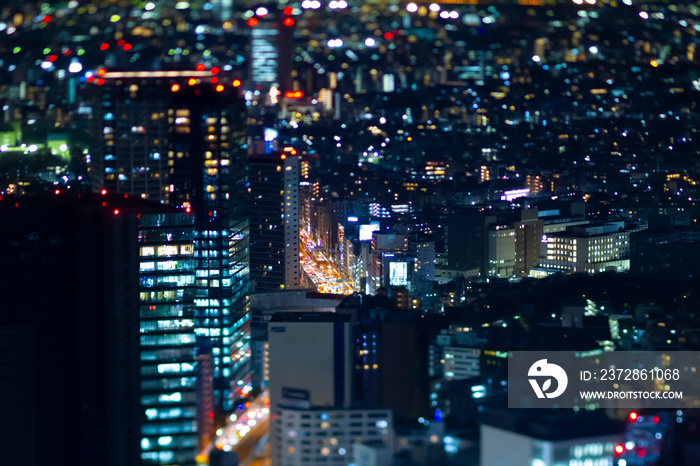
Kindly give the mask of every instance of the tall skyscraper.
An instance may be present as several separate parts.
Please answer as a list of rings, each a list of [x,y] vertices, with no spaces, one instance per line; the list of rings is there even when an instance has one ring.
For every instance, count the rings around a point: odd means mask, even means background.
[[[250,357],[248,311],[248,229],[245,160],[245,104],[226,76],[214,76],[219,70],[200,70],[194,71],[132,72],[99,71],[96,90],[98,104],[94,109],[94,124],[102,138],[94,149],[90,166],[91,178],[95,187],[114,193],[133,195],[194,212],[194,281],[186,285],[194,291],[194,335],[210,339],[212,345],[214,384],[214,401],[217,413],[230,411],[249,381],[248,370]]]
[[[139,463],[138,270],[135,225],[131,219],[114,213],[115,206],[102,207],[100,202],[79,202],[59,196],[50,198],[12,198],[6,195],[0,201],[0,366],[2,376],[0,387],[0,446],[3,451],[2,463],[40,466],[64,457],[77,464],[100,464],[112,466]]]
[[[292,151],[248,156],[248,172],[251,200],[250,223],[250,249],[251,281],[256,292],[261,292],[300,288],[299,253],[299,186],[300,164],[299,159]]]
[[[72,459],[81,464],[174,464],[193,465],[199,439],[205,434],[196,418],[211,417],[213,392],[211,384],[197,386],[197,372],[205,372],[206,366],[197,367],[194,294],[195,266],[195,239],[194,216],[159,204],[113,196],[60,197],[45,199],[3,199],[0,203],[0,220],[5,226],[1,235],[0,328],[4,382],[1,389],[0,425],[12,427],[0,437],[12,443],[5,447],[7,464],[45,464],[57,456]],[[56,428],[45,416],[62,418],[61,428]],[[43,293],[37,293],[31,276],[41,281]]]
[[[154,214],[140,215],[138,238],[139,246],[139,282],[141,370],[141,408],[145,417],[141,426],[141,459],[147,462],[160,463],[192,463],[196,454],[197,438],[196,349],[194,292],[195,270],[194,248],[195,232],[193,215],[183,214]]]

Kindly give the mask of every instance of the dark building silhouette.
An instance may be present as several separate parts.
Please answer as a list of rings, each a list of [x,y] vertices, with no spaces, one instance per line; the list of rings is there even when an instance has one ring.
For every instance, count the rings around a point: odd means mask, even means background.
[[[110,465],[139,464],[140,409],[139,404],[139,331],[137,237],[136,217],[115,214],[120,208],[114,204],[104,207],[98,202],[73,202],[60,199],[4,199],[0,203],[0,311],[0,369],[2,376],[0,387],[0,442],[3,452],[3,464],[41,465],[59,461],[69,461],[75,464],[99,464]]]
[[[299,158],[290,152],[270,152],[272,153],[250,155],[247,162],[250,195],[251,199],[250,220],[250,275],[252,286],[256,292],[278,291],[282,289],[299,289],[301,272],[299,267],[299,175],[300,169]]]

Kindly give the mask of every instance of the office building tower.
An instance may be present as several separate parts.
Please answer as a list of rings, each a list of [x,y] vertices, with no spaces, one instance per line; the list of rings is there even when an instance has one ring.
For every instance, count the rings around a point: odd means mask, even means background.
[[[145,418],[141,427],[141,460],[155,463],[182,463],[193,462],[197,445],[196,398],[196,349],[194,290],[193,285],[195,278],[194,242],[195,237],[194,216],[183,214],[148,214],[139,216],[139,284],[141,376],[141,408]]]
[[[135,227],[133,220],[114,214],[114,206],[103,208],[100,202],[70,200],[59,196],[48,198],[12,198],[6,195],[0,201],[0,370],[0,446],[3,452],[2,464],[45,465],[64,457],[76,464],[98,464],[113,466],[139,463],[139,419],[138,272]]]
[[[357,408],[352,406],[353,358],[350,314],[285,312],[274,314],[268,323],[270,370],[270,392],[272,465],[296,465],[347,464],[353,462],[352,444],[359,439],[368,442],[377,441],[391,447],[393,417],[390,409]]]
[[[3,384],[2,424],[13,428],[1,436],[12,443],[5,448],[7,464],[45,464],[58,456],[73,459],[78,464],[193,464],[201,434],[196,418],[211,415],[212,385],[197,386],[197,372],[206,372],[206,365],[196,362],[196,347],[194,297],[195,262],[193,258],[195,233],[193,215],[135,198],[81,195],[81,199],[59,196],[46,199],[3,199],[0,203],[0,218],[3,224],[1,287],[6,288],[0,298],[0,332],[3,336],[0,346],[7,384]],[[61,417],[61,429],[46,424],[45,416]],[[36,293],[26,287],[35,285],[34,279],[41,280],[44,292]],[[40,396],[49,381],[51,397]],[[14,451],[24,456],[21,461],[6,455]],[[26,414],[34,410],[37,414],[28,418]],[[23,348],[18,357],[16,347]]]
[[[292,60],[293,34],[296,27],[292,7],[284,7],[279,10],[264,8],[264,15],[255,7],[250,7],[256,12],[247,22],[248,31],[250,36],[250,74],[253,84],[261,87],[263,91],[277,90],[274,94],[297,90],[292,88]]]
[[[247,295],[249,270],[248,259],[248,201],[243,151],[245,110],[242,101],[231,94],[221,93],[210,85],[183,88],[173,93],[171,106],[168,110],[169,131],[168,160],[172,162],[172,202],[176,205],[194,209],[197,235],[195,242],[196,273],[195,290],[195,303],[197,310],[197,335],[209,338],[212,344],[214,367],[214,390],[215,404],[220,411],[230,411],[249,381],[250,337]]]
[[[295,289],[300,287],[299,253],[299,181],[300,167],[299,158],[292,152],[273,152],[268,154],[250,155],[248,159],[248,176],[251,201],[250,218],[250,268],[251,288],[257,292],[276,291],[282,289]]]
[[[248,263],[247,195],[244,159],[245,106],[226,76],[214,76],[218,69],[192,71],[132,72],[100,71],[95,90],[99,103],[95,108],[93,123],[102,137],[93,153],[90,168],[94,186],[107,192],[137,196],[193,212],[195,232],[193,258],[195,262],[195,281],[187,285],[194,290],[196,336],[209,338],[212,345],[215,407],[218,414],[231,410],[248,380],[249,357],[249,328],[247,311]]]
[[[308,313],[286,312],[274,314],[268,322],[270,412],[272,416],[270,427],[273,465],[287,465],[291,459],[288,454],[301,458],[301,448],[298,455],[287,446],[284,450],[286,438],[292,435],[303,436],[301,430],[289,435],[287,425],[280,420],[284,417],[293,417],[293,413],[286,411],[298,409],[308,411],[316,407],[344,409],[350,406],[352,399],[352,364],[350,316],[333,313]],[[313,445],[314,453],[320,453],[320,445]],[[310,416],[310,411],[303,414]]]

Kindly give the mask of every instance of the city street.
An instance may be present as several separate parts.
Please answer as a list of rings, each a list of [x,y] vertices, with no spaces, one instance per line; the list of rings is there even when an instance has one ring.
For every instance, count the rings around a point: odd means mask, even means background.
[[[305,273],[312,281],[317,290],[322,293],[346,294],[350,294],[354,292],[354,282],[346,281],[342,278],[341,274],[337,266],[324,255],[323,252],[317,250],[312,241],[304,230],[300,230],[300,262]]]

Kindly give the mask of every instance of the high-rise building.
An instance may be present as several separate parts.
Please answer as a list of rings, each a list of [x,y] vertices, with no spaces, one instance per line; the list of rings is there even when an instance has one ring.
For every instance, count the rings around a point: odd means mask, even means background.
[[[247,298],[249,269],[246,177],[244,152],[245,134],[245,105],[228,78],[215,69],[205,70],[200,67],[197,71],[121,72],[100,70],[95,88],[98,104],[94,106],[93,124],[102,137],[93,151],[90,174],[95,187],[113,193],[137,196],[193,212],[195,233],[193,254],[195,281],[186,285],[194,291],[195,335],[209,338],[212,345],[215,405],[217,413],[231,410],[248,380],[248,371],[250,355]]]
[[[213,415],[213,389],[204,374],[212,369],[197,359],[195,327],[195,228],[193,215],[154,203],[106,195],[94,197],[82,194],[80,199],[60,196],[50,199],[2,199],[0,217],[4,226],[0,251],[0,287],[6,287],[0,298],[0,333],[8,345],[0,344],[5,382],[0,389],[6,402],[0,411],[3,425],[13,426],[9,432],[3,431],[2,438],[10,441],[22,459],[6,458],[9,464],[44,464],[52,460],[41,453],[46,446],[52,457],[72,458],[79,464],[192,464],[207,427],[196,420]],[[42,413],[61,416],[62,428],[48,427]],[[41,280],[44,293],[34,293],[35,280]],[[48,385],[51,396],[41,396]],[[206,340],[200,353],[207,353]],[[37,414],[28,418],[26,414],[35,410]],[[16,346],[23,349],[17,358]]]
[[[195,237],[194,216],[182,212],[181,214],[154,214],[140,215],[138,224],[139,260],[139,278],[141,386],[141,406],[144,417],[141,427],[141,459],[146,462],[161,463],[190,463],[194,461],[197,444],[196,348],[194,290],[195,273],[194,244]]]
[[[249,190],[251,199],[250,222],[250,269],[251,287],[257,292],[274,291],[282,289],[295,289],[300,287],[299,244],[299,187],[300,165],[299,158],[293,152],[277,152],[248,156],[248,167]]]
[[[6,194],[0,202],[0,320],[0,446],[3,451],[2,463],[38,466],[66,457],[76,464],[97,464],[115,466],[139,463],[139,390],[138,271],[135,226],[133,219],[113,213],[122,207],[102,206],[101,202],[63,198],[12,198]]]
[[[270,371],[270,408],[272,416],[270,427],[273,465],[298,465],[347,464],[353,462],[352,444],[358,440],[368,442],[379,442],[391,449],[393,417],[390,409],[371,409],[352,406],[353,364],[351,314],[325,312],[315,313],[283,312],[273,315],[268,323]]]

